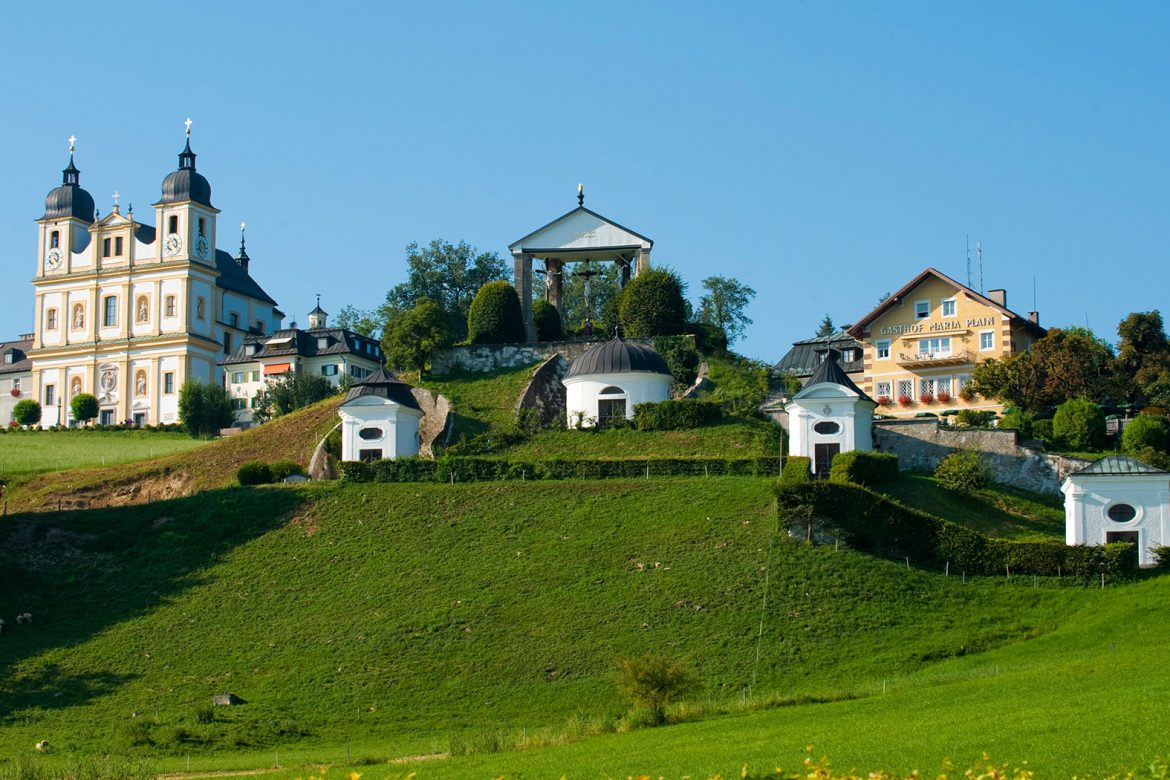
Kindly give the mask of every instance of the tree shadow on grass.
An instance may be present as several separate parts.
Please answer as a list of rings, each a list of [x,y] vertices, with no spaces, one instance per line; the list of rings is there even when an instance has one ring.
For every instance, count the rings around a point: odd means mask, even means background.
[[[266,488],[232,488],[151,504],[93,510],[11,515],[0,522],[0,616],[5,622],[0,644],[0,718],[22,708],[69,708],[111,692],[137,675],[93,670],[71,671],[67,659],[15,672],[14,665],[48,651],[75,647],[112,626],[148,612],[205,580],[200,574],[238,546],[284,525],[309,501],[311,493],[303,489]],[[18,615],[31,614],[31,622],[17,622]]]

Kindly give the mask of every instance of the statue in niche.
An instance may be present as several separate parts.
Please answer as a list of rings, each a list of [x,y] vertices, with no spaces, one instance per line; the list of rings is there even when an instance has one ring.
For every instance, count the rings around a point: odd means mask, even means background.
[[[148,321],[148,302],[146,297],[143,296],[138,299],[137,314],[137,321],[141,323]]]
[[[77,330],[84,328],[84,308],[82,304],[79,303],[74,306],[73,313],[73,328]]]
[[[81,394],[82,390],[82,381],[80,377],[74,377],[71,381],[70,398],[73,398]]]
[[[136,373],[135,386],[135,397],[142,397],[146,395],[147,383],[145,371],[140,371]]]

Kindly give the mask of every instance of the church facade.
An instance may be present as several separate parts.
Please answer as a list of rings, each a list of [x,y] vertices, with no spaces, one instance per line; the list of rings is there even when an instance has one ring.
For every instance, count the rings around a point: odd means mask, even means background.
[[[42,403],[42,426],[70,423],[69,402],[79,393],[95,394],[99,403],[99,423],[141,425],[178,422],[178,390],[187,379],[222,383],[221,357],[232,353],[247,335],[278,331],[283,317],[276,304],[251,277],[242,240],[239,258],[216,248],[218,210],[212,205],[210,183],[197,170],[189,136],[177,169],[164,178],[160,200],[153,205],[155,226],[136,220],[132,207],[124,214],[117,204],[99,220],[92,196],[81,187],[71,139],[70,160],[61,185],[47,194],[45,214],[38,220],[38,251],[34,284],[36,320],[31,347],[32,396]]]

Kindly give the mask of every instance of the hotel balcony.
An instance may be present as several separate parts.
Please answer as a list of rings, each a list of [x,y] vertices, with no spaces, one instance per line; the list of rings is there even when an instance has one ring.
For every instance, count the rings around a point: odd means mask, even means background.
[[[966,349],[957,351],[926,353],[898,353],[897,363],[904,367],[919,367],[952,365],[976,362],[976,356]]]

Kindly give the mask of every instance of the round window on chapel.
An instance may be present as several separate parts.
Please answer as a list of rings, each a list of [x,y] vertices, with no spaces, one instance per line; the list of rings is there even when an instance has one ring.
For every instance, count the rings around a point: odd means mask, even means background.
[[[1136,516],[1136,511],[1134,507],[1128,504],[1118,503],[1109,507],[1107,513],[1110,520],[1117,523],[1126,523],[1132,521]]]
[[[381,429],[376,427],[367,427],[359,430],[358,434],[360,438],[369,441],[380,439],[382,437],[383,433]]]
[[[823,421],[815,424],[813,428],[816,433],[821,434],[829,435],[838,433],[840,430],[840,426],[837,422]]]

